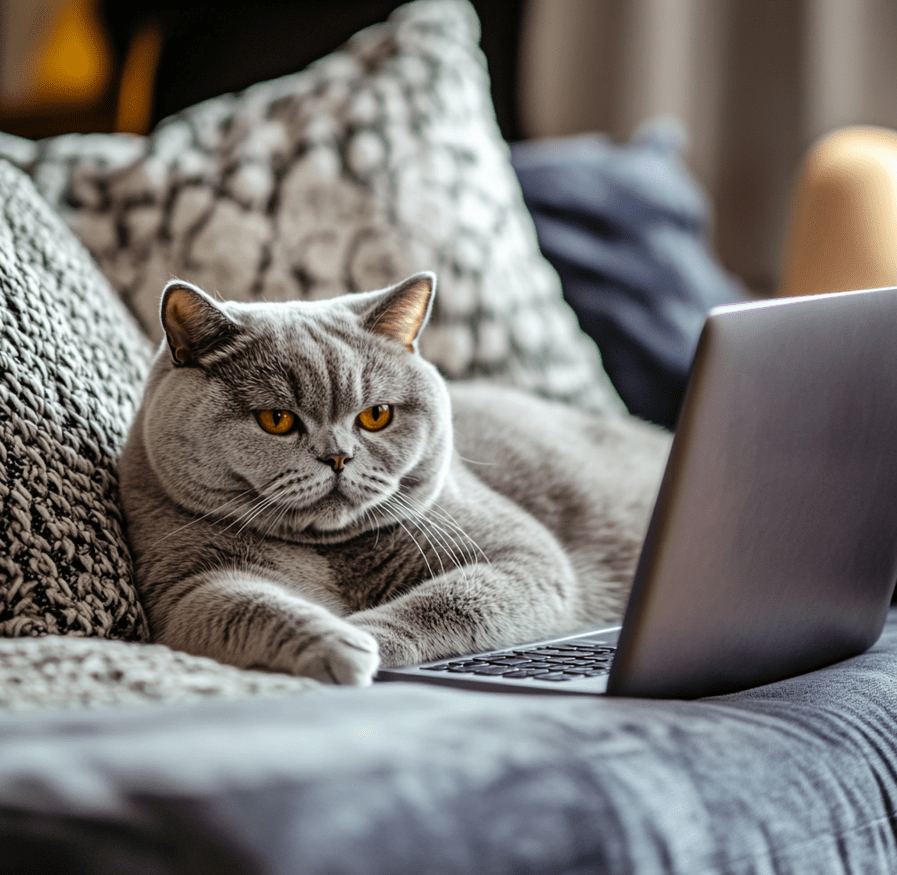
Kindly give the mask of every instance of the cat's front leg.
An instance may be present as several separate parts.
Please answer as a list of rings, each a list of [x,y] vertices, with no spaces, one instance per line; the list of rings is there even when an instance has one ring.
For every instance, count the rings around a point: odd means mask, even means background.
[[[206,656],[237,667],[262,669],[309,677],[327,684],[370,685],[379,663],[377,642],[370,634],[338,617],[324,608],[290,592],[280,585],[250,572],[217,570],[200,574],[178,585],[168,604],[160,604],[154,612],[154,640],[176,649]]]
[[[377,640],[383,666],[392,667],[429,661],[453,655],[482,651],[534,640],[565,631],[583,622],[576,609],[575,577],[566,557],[552,550],[554,562],[540,562],[538,556],[527,556],[525,550],[519,550],[517,555],[504,561],[476,563],[448,571],[423,582],[386,604],[354,613],[349,619],[352,624],[368,632]]]

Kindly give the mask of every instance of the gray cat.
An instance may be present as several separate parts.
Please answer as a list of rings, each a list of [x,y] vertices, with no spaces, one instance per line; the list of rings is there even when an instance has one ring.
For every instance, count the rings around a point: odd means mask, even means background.
[[[155,641],[242,667],[260,667],[342,684],[368,684],[380,663],[393,666],[525,641],[620,617],[668,447],[667,435],[638,421],[598,418],[505,388],[447,383],[417,352],[417,340],[432,306],[436,277],[421,273],[389,289],[316,302],[260,303],[217,302],[190,284],[174,280],[164,290],[161,315],[165,336],[121,459],[121,491],[140,589]]]

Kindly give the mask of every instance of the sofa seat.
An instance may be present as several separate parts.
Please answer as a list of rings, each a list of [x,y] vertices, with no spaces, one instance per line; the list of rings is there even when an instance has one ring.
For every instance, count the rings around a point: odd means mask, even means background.
[[[747,692],[694,702],[471,693],[407,684],[380,684],[371,689],[328,689],[235,701],[68,711],[38,710],[0,716],[0,872],[109,873],[457,873],[637,873],[817,875],[821,873],[889,874],[897,870],[894,801],[897,797],[897,610],[892,610],[880,641],[865,654],[817,672]]]

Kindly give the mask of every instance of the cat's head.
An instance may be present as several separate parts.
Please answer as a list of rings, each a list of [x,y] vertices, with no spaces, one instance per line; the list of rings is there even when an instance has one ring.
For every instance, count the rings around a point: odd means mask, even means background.
[[[451,418],[447,389],[435,368],[419,356],[416,343],[432,307],[436,277],[424,272],[382,291],[353,294],[325,301],[268,303],[218,302],[191,284],[175,280],[165,287],[160,314],[166,337],[155,362],[141,413],[140,425],[149,463],[170,498],[185,509],[229,521],[236,528],[299,541],[338,540],[412,516],[434,499],[444,480],[452,451]]]

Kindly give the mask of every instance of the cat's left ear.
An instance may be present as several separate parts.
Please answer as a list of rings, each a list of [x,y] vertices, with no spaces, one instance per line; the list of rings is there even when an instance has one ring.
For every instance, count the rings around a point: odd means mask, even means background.
[[[436,283],[435,273],[423,272],[415,275],[381,292],[372,293],[365,311],[365,327],[371,332],[396,341],[412,353],[416,353],[418,336],[428,320],[432,309]]]

